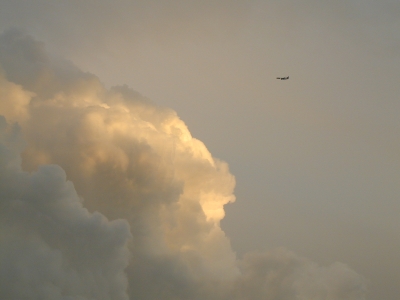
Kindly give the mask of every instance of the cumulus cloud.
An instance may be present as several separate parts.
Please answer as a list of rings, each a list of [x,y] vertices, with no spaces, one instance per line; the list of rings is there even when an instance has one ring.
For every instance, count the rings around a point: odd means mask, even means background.
[[[108,221],[105,216],[97,212],[89,213],[82,205],[72,183],[66,180],[65,172],[57,165],[41,165],[37,171],[30,174],[20,169],[20,153],[23,143],[18,125],[8,125],[2,116],[0,122],[0,253],[0,299],[127,299],[127,278],[125,272],[129,259],[127,244],[130,236],[128,223],[122,220]]]
[[[243,260],[238,260],[219,222],[224,216],[224,205],[235,200],[233,193],[235,182],[226,163],[213,157],[202,142],[192,137],[187,127],[171,109],[159,107],[127,86],[118,86],[106,89],[96,76],[81,71],[70,62],[52,57],[45,51],[44,45],[22,32],[11,30],[0,35],[0,63],[3,71],[0,76],[0,94],[4,101],[0,111],[7,119],[18,122],[25,146],[20,159],[17,151],[2,151],[1,156],[7,166],[12,161],[14,175],[22,179],[0,187],[6,203],[11,199],[16,199],[2,218],[2,236],[9,241],[0,251],[5,258],[20,253],[24,258],[7,259],[8,263],[2,269],[1,284],[6,285],[8,280],[3,274],[12,272],[16,282],[26,285],[26,290],[35,285],[39,298],[54,295],[100,299],[116,298],[145,299],[299,299],[364,300],[364,280],[343,264],[335,264],[327,268],[321,268],[285,250],[278,250],[273,253],[248,254]],[[18,298],[17,285],[8,285],[6,292]],[[20,211],[26,202],[35,207]],[[18,267],[17,261],[22,261],[22,272]],[[8,176],[8,169],[4,168],[4,176]],[[17,218],[7,218],[14,213]],[[14,193],[7,190],[14,186]],[[129,251],[129,266],[126,260]],[[37,271],[41,276],[32,276]],[[132,240],[126,245],[131,234]]]

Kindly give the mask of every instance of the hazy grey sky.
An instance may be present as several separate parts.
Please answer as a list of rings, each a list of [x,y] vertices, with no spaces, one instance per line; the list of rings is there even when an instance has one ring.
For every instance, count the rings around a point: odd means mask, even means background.
[[[225,206],[226,217],[221,221],[221,226],[239,257],[251,250],[267,251],[282,246],[325,267],[337,261],[344,263],[368,280],[367,300],[398,299],[400,276],[400,183],[400,100],[400,5],[399,1],[381,0],[315,1],[311,0],[209,1],[158,0],[146,1],[101,1],[0,0],[0,30],[18,27],[45,44],[45,48],[53,55],[69,59],[80,69],[94,74],[107,86],[126,84],[160,106],[173,109],[185,123],[193,136],[204,143],[212,155],[228,163],[230,171],[236,178],[236,202]],[[291,80],[278,82],[275,77],[288,75]],[[79,195],[79,182],[73,182]]]

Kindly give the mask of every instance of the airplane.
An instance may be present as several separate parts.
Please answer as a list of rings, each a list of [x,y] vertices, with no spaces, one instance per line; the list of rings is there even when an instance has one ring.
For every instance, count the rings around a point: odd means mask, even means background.
[[[284,80],[288,80],[289,78],[289,76],[285,77],[277,77],[276,79]]]

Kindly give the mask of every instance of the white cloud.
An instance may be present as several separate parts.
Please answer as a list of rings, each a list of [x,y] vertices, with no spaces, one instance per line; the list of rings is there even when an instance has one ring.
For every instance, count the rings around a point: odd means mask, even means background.
[[[23,232],[30,232],[29,236],[18,235],[8,244],[38,258],[32,265],[29,258],[25,269],[42,274],[41,297],[66,290],[71,294],[92,296],[97,299],[113,292],[123,299],[126,288],[122,270],[127,266],[125,248],[128,231],[123,219],[128,222],[133,239],[129,245],[130,261],[127,271],[131,299],[270,299],[354,299],[364,299],[364,279],[343,265],[337,263],[328,268],[320,268],[288,252],[279,250],[275,253],[250,254],[241,261],[237,259],[228,239],[219,224],[224,215],[224,205],[235,200],[233,193],[235,182],[226,163],[213,158],[203,143],[192,137],[187,127],[172,110],[154,105],[151,101],[124,85],[106,89],[95,75],[82,72],[70,63],[49,57],[41,44],[22,32],[10,31],[0,36],[0,63],[4,70],[2,91],[7,103],[14,103],[13,95],[21,95],[15,103],[18,109],[0,106],[0,114],[19,121],[26,147],[22,154],[22,167],[33,175],[18,170],[27,181],[26,197],[32,197],[42,211],[45,224],[22,214],[17,224],[28,224],[21,227]],[[79,280],[80,285],[74,285],[77,268],[88,269],[90,281]],[[69,266],[49,288],[48,282],[55,272],[64,266],[66,258]],[[39,277],[17,273],[15,278],[27,278],[28,282]],[[64,171],[83,201],[83,207],[71,183],[66,182]],[[39,258],[50,261],[43,270]],[[46,242],[36,239],[36,232],[42,234]],[[8,268],[18,270],[14,262]],[[4,253],[14,252],[5,247]],[[58,234],[57,229],[66,234]],[[42,166],[50,164],[61,166]]]

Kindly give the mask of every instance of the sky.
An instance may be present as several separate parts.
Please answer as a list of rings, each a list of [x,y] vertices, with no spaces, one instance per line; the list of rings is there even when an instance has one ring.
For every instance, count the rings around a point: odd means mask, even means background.
[[[400,275],[400,201],[399,85],[400,67],[400,3],[390,0],[373,1],[255,0],[185,1],[181,0],[111,1],[0,0],[0,94],[0,128],[1,202],[0,294],[3,298],[34,299],[195,299],[373,300],[398,298]],[[286,82],[275,79],[281,76],[291,76]]]

